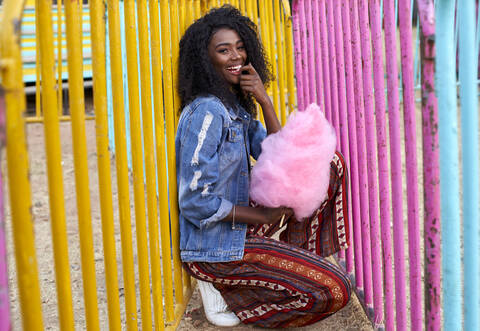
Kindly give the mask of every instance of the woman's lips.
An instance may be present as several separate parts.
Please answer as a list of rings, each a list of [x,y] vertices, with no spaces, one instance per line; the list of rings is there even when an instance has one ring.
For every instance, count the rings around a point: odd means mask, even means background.
[[[242,65],[238,65],[234,66],[231,66],[226,68],[226,70],[230,73],[234,75],[239,75],[241,74],[241,70],[240,70],[242,67]]]

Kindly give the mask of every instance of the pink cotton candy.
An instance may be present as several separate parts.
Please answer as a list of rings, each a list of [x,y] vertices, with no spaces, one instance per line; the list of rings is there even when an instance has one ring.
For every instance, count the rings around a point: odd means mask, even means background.
[[[336,136],[333,128],[325,118],[319,106],[315,104],[310,104],[305,111],[300,111],[290,115],[285,125],[279,132],[269,135],[262,143],[262,152],[252,170],[251,177],[250,196],[256,203],[268,207],[276,207],[285,206],[293,209],[298,220],[311,216],[327,196],[330,176],[330,163],[334,155],[336,146]]]

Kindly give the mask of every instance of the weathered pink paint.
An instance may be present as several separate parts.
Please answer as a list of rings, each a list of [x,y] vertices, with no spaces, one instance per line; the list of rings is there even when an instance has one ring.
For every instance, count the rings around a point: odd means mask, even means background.
[[[399,1],[398,14],[399,12],[399,26],[403,87],[405,142],[406,165],[407,189],[408,223],[409,260],[410,264],[409,275],[410,273],[410,286],[411,330],[422,330],[422,290],[420,236],[418,196],[418,180],[416,146],[416,131],[413,66],[411,11],[411,5],[410,1]]]
[[[303,79],[304,74],[302,60],[302,55],[301,36],[300,29],[299,6],[299,1],[294,1],[292,5],[292,26],[294,37],[294,52],[296,61],[295,62],[296,75],[297,97],[297,106],[299,110],[305,110],[305,103],[303,91],[304,90]]]
[[[425,217],[424,221],[425,273],[425,322],[426,330],[433,331],[441,330],[441,316],[442,312],[441,291],[441,233],[440,210],[439,159],[438,114],[438,104],[435,92],[435,45],[434,40],[435,30],[434,7],[433,0],[417,0],[420,18],[421,32],[422,94],[423,159],[429,161],[423,163],[424,185],[424,195]]]
[[[341,0],[344,41],[344,57],[345,67],[347,111],[349,136],[349,162],[351,194],[350,197],[351,206],[350,210],[351,214],[350,218],[353,224],[353,241],[354,255],[355,271],[355,284],[358,291],[363,292],[363,267],[362,244],[361,232],[359,188],[358,169],[357,161],[358,157],[357,152],[357,144],[355,124],[356,122],[355,113],[354,90],[354,83],[352,59],[351,34],[349,9],[348,0]]]
[[[315,66],[314,39],[312,15],[312,0],[305,0],[304,5],[305,5],[306,21],[306,29],[305,33],[307,40],[307,45],[308,66],[307,70],[308,76],[308,105],[316,101],[316,97],[315,96],[317,88],[316,89],[316,84],[321,84],[321,81],[316,82],[315,75]]]
[[[303,81],[303,88],[304,108],[299,108],[299,110],[303,110],[307,107],[310,102],[311,98],[310,98],[308,66],[308,46],[307,37],[308,33],[306,24],[305,13],[305,7],[304,0],[299,0],[298,8],[298,12],[300,25],[300,32],[301,48],[302,46],[301,53],[301,59],[302,63],[303,75],[300,77]]]
[[[314,0],[308,0],[313,2],[311,7],[313,19],[313,30],[314,44],[315,70],[316,92],[316,101],[323,111],[325,112],[326,105],[324,99],[324,92],[323,75],[322,60],[321,53],[322,55],[321,44],[320,25],[319,8],[318,1]]]
[[[371,250],[369,212],[368,200],[367,165],[365,154],[366,143],[365,138],[364,115],[363,80],[362,76],[363,72],[360,43],[359,19],[358,14],[358,0],[350,0],[350,25],[352,33],[352,59],[354,79],[354,91],[356,118],[357,155],[358,169],[361,221],[362,246],[363,252],[364,298],[364,302],[367,308],[372,308],[373,299],[372,280],[372,263]]]
[[[388,99],[389,128],[390,146],[390,171],[391,177],[393,229],[395,277],[396,327],[398,331],[407,331],[406,288],[404,242],[403,210],[402,169],[400,122],[399,106],[397,54],[395,13],[394,1],[385,1],[383,5],[384,7],[384,25],[387,77]]]
[[[392,262],[391,218],[390,216],[389,175],[387,141],[385,113],[386,109],[385,100],[385,91],[383,53],[382,32],[380,6],[380,0],[370,1],[370,20],[372,44],[373,69],[374,75],[375,107],[375,114],[377,138],[377,147],[378,169],[380,208],[382,256],[384,286],[385,328],[388,330],[394,330],[394,306]]]
[[[372,258],[372,273],[373,277],[374,311],[375,315],[374,320],[374,326],[380,326],[383,322],[383,283],[380,234],[379,215],[378,186],[377,182],[378,178],[376,158],[375,112],[373,96],[371,42],[369,25],[368,0],[359,0],[358,5],[359,22],[361,41],[361,46],[363,69],[363,88],[365,108],[365,125],[367,157],[368,190],[370,214],[370,234]]]
[[[341,140],[339,125],[338,97],[337,70],[336,48],[335,37],[334,16],[333,9],[332,0],[326,0],[327,29],[328,38],[329,56],[329,67],[330,81],[331,111],[331,122],[335,129],[337,137],[337,146],[340,146]]]
[[[6,240],[5,230],[4,207],[3,184],[3,180],[1,170],[0,171],[0,330],[11,330],[11,323],[9,311],[9,299],[8,282],[7,263]],[[5,145],[5,119],[6,121],[5,112],[4,96],[0,85],[0,152]]]
[[[315,2],[318,9],[319,16],[319,20],[318,22],[320,26],[321,46],[320,44],[321,52],[322,64],[324,95],[325,107],[325,111],[326,117],[332,124],[332,112],[331,99],[330,88],[331,90],[329,67],[329,56],[328,43],[327,26],[325,10],[325,0],[319,0]]]
[[[341,138],[340,141],[340,149],[348,164],[349,160],[349,140],[347,116],[345,71],[344,54],[344,50],[342,46],[344,45],[342,20],[341,15],[341,5],[340,1],[334,1],[333,5],[334,27],[335,33],[337,66],[338,98],[339,128]],[[346,253],[346,269],[347,273],[351,273],[353,269],[353,256],[352,251],[350,248]]]

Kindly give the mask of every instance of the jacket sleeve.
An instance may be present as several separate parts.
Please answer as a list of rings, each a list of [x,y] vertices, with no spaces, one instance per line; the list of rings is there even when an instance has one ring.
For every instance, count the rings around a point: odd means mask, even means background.
[[[202,228],[210,226],[226,217],[234,206],[231,202],[212,193],[219,177],[219,158],[218,151],[222,140],[223,118],[222,114],[224,111],[219,103],[205,102],[198,105],[195,110],[184,119],[180,147],[177,151],[179,159],[177,174],[179,178],[178,197],[179,209],[183,216],[197,227]]]
[[[257,160],[261,152],[261,144],[267,135],[267,133],[260,121],[256,120],[252,120],[249,127],[248,131],[250,146],[250,153],[252,157],[256,160]]]

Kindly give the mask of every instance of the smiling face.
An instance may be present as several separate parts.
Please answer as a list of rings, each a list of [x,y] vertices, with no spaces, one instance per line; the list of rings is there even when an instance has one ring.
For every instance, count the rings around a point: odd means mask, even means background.
[[[231,86],[238,84],[240,83],[241,67],[244,66],[247,58],[247,53],[242,40],[236,31],[226,28],[222,28],[215,32],[212,37],[208,46],[208,53],[213,66],[220,75]]]

